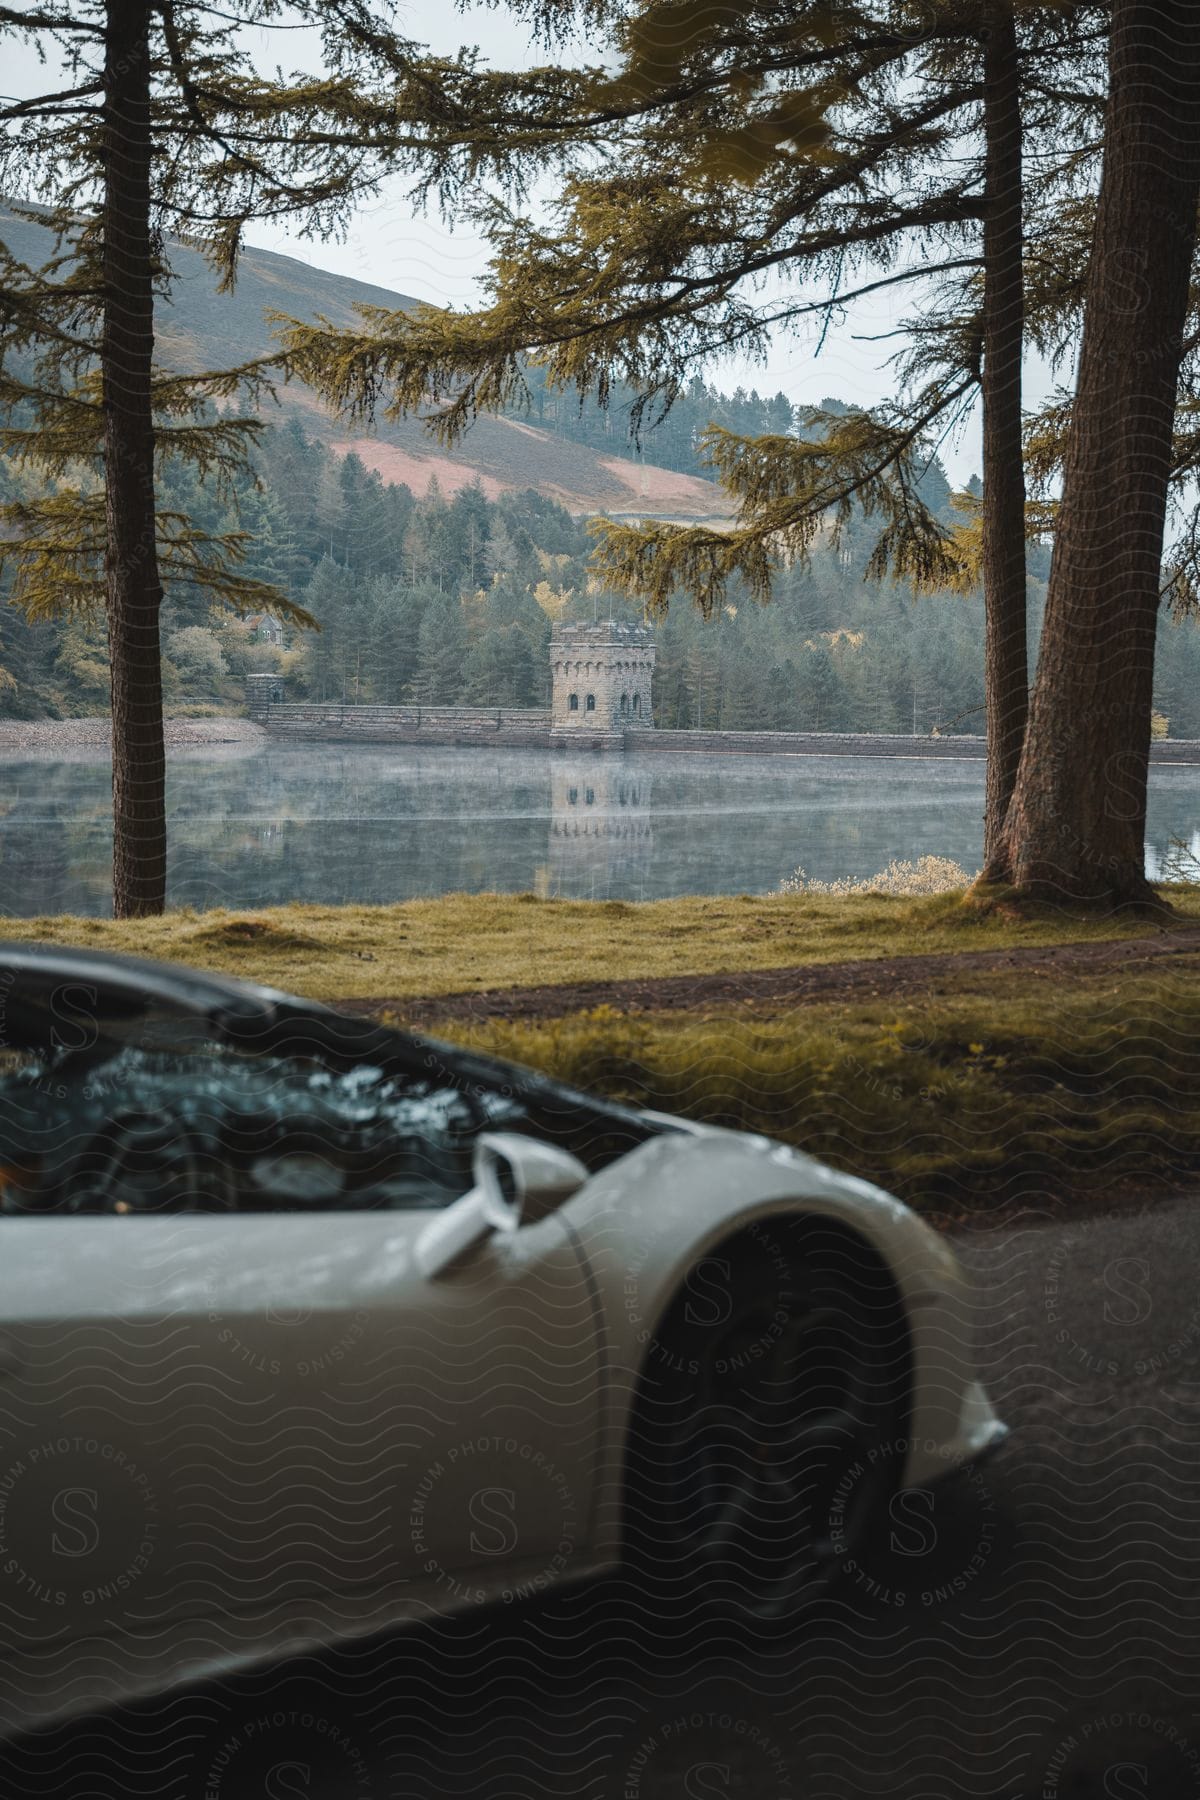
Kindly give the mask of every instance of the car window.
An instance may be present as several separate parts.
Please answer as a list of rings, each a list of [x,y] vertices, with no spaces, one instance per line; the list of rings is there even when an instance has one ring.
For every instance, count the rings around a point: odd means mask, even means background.
[[[202,1038],[181,1045],[178,1030],[169,1048],[143,1041],[93,1065],[79,1058],[11,1056],[0,1067],[0,1208],[4,1213],[242,1211],[442,1206],[469,1187],[474,1140],[481,1129],[520,1125],[522,1108],[496,1094],[469,1095],[435,1083],[395,1078],[367,1065],[340,1072],[309,1058],[255,1055]]]

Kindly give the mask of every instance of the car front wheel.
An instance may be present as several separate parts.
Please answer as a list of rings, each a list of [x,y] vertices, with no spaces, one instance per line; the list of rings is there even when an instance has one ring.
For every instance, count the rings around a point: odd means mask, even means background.
[[[625,1556],[649,1595],[761,1628],[786,1623],[830,1593],[878,1523],[896,1485],[896,1458],[886,1451],[906,1425],[908,1339],[901,1308],[886,1273],[859,1240],[839,1232],[816,1230],[799,1256],[791,1245],[783,1255],[779,1236],[760,1231],[707,1260],[674,1303],[650,1347],[638,1396],[626,1467]]]

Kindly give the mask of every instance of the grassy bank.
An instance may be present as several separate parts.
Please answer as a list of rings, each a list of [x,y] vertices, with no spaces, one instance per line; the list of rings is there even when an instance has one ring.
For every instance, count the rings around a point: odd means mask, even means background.
[[[2,935],[155,956],[244,976],[320,998],[407,997],[481,991],[512,986],[746,971],[854,959],[1096,941],[1146,933],[1146,920],[1048,914],[1023,919],[967,907],[956,894],[914,899],[875,895],[839,897],[778,895],[682,898],[658,902],[541,900],[533,895],[453,895],[384,907],[299,905],[248,912],[178,910],[159,919],[119,922],[68,917],[5,921]],[[1179,925],[1200,923],[1200,888],[1172,890]]]
[[[1071,994],[1048,982],[1022,984],[991,979],[972,993],[897,1004],[822,1006],[775,1018],[732,1013],[688,1020],[598,1012],[543,1022],[453,1024],[453,1037],[624,1099],[729,1127],[764,1132],[898,1192],[916,1204],[1035,1190],[1175,1177],[1200,1165],[1200,992],[1193,977],[1122,975]]]
[[[1191,956],[1133,968],[1108,967],[1063,981],[1050,958],[1038,973],[962,967],[940,974],[935,985],[855,1000],[624,1014],[610,1008],[517,1022],[452,1020],[442,1034],[634,1102],[780,1138],[924,1203],[1134,1177],[1140,1183],[1200,1166],[1200,990]],[[60,919],[9,922],[6,935],[155,955],[254,978],[323,998],[386,998],[402,1020],[405,999],[532,985],[735,972],[865,959],[1093,942],[1194,926],[1200,918],[1200,893],[1175,890],[1176,919],[1165,923],[1052,915],[1023,918],[965,907],[957,895],[922,898],[781,896],[682,899],[652,904],[548,902],[529,896],[457,896],[384,908],[295,906],[250,914],[181,912],[137,923]]]

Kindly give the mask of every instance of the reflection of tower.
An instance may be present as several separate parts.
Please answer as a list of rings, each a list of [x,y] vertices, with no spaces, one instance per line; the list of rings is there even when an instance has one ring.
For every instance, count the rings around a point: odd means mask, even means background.
[[[653,725],[651,683],[656,651],[651,633],[645,626],[611,621],[592,624],[562,624],[555,627],[550,647],[553,678],[552,725],[553,730],[579,728],[607,732]]]
[[[244,841],[266,855],[279,855],[283,852],[285,841],[285,822],[279,819],[259,821],[249,829]]]
[[[551,764],[551,808],[549,866],[551,891],[578,898],[595,897],[639,898],[647,892],[653,852],[650,776],[644,772],[630,773],[626,764],[596,757],[555,757]]]

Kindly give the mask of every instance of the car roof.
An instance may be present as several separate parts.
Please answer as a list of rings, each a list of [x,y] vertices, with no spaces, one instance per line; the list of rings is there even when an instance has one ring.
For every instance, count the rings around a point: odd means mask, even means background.
[[[224,1016],[248,1021],[273,1017],[282,1006],[293,1010],[298,1006],[324,1013],[332,1011],[317,1002],[301,1001],[267,986],[182,965],[128,955],[53,944],[0,941],[0,1043],[3,1039],[3,1016],[11,995],[18,992],[25,1005],[49,1004],[54,994],[66,985],[95,993],[88,1003],[100,1017],[129,1018],[152,1008],[222,1024]]]

